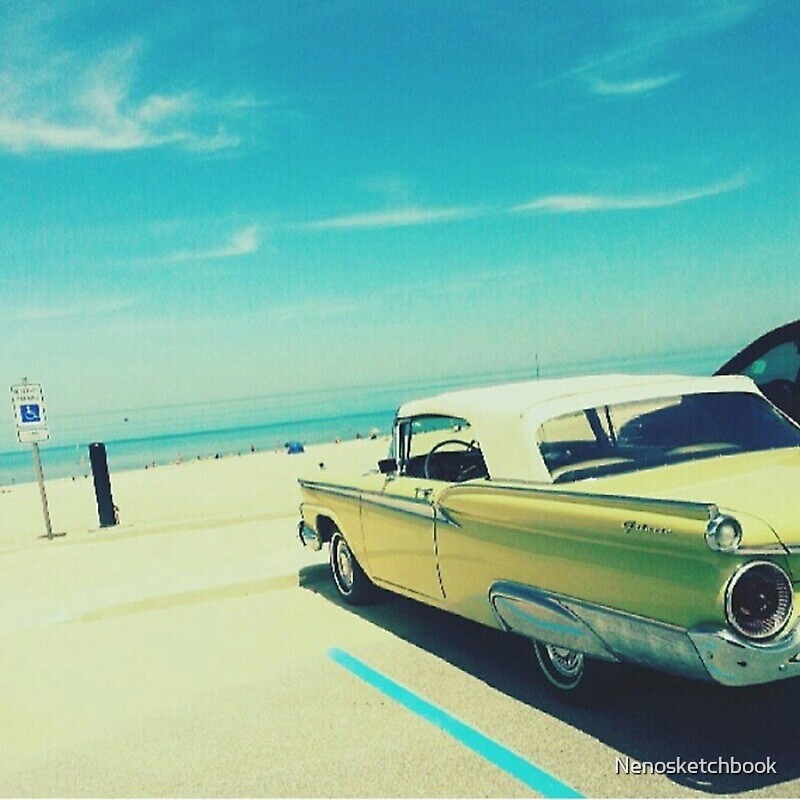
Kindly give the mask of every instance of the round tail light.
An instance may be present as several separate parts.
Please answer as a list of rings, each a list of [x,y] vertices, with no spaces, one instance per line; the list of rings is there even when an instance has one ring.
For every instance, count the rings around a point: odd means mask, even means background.
[[[763,639],[773,636],[782,630],[791,616],[793,605],[793,591],[791,582],[785,572],[772,562],[760,561],[743,565],[733,576],[729,582],[726,592],[726,613],[728,621],[737,632],[750,639]]]

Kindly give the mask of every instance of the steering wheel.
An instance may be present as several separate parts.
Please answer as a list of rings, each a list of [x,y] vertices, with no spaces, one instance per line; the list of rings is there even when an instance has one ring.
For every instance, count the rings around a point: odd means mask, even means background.
[[[468,442],[458,439],[447,439],[438,443],[430,450],[425,459],[423,472],[426,479],[438,479],[431,475],[430,469],[432,456],[445,446],[452,445],[458,445],[464,447],[466,452],[475,451],[480,451],[477,445],[474,441]],[[460,482],[467,479],[469,475],[479,469],[479,464],[469,464],[460,468],[457,476],[454,482]]]

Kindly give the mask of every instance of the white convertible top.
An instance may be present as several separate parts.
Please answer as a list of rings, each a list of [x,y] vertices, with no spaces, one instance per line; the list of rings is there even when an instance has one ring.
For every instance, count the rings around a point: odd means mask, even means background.
[[[479,441],[491,478],[551,482],[550,475],[543,462],[535,436],[540,425],[548,419],[592,407],[696,393],[737,392],[761,394],[751,379],[741,376],[693,377],[675,375],[643,375],[609,374],[522,382],[450,392],[404,404],[398,411],[398,417],[403,418],[425,415],[451,416],[466,419],[472,427],[473,438]]]

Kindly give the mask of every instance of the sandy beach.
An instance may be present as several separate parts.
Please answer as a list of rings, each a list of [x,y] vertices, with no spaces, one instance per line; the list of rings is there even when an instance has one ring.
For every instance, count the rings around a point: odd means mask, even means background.
[[[112,475],[113,496],[120,511],[120,526],[99,530],[91,480],[51,480],[47,485],[54,531],[67,534],[49,541],[42,538],[43,522],[36,483],[4,488],[0,496],[0,669],[5,687],[0,709],[0,792],[5,796],[70,795],[295,794],[309,788],[281,776],[279,760],[261,776],[240,767],[221,771],[216,759],[197,758],[217,737],[203,734],[213,729],[240,755],[253,745],[252,724],[285,732],[297,728],[285,718],[290,708],[265,707],[253,697],[254,687],[268,676],[280,682],[287,658],[293,671],[306,651],[320,653],[332,629],[307,627],[288,652],[288,606],[308,602],[308,595],[296,591],[301,568],[326,559],[301,547],[294,536],[299,496],[296,475],[323,462],[326,469],[367,469],[386,453],[386,440],[359,441],[310,447],[305,454],[261,453],[192,462]],[[248,722],[229,715],[254,708],[253,703],[265,714]]]

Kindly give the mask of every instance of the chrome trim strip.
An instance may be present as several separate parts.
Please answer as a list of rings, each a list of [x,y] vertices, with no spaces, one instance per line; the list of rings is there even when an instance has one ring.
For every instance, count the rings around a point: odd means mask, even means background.
[[[345,497],[358,499],[361,493],[358,490],[320,482],[310,481],[299,479],[298,481],[301,487],[307,489],[336,495]]]
[[[500,482],[493,480],[488,484],[472,483],[456,484],[446,489],[447,494],[460,490],[481,492],[498,490],[529,493],[544,498],[594,505],[610,506],[643,511],[652,510],[653,506],[660,511],[677,516],[705,521],[712,519],[718,515],[719,511],[717,504],[622,495],[596,494],[585,492],[574,492],[544,488],[540,485],[510,482]]]
[[[533,494],[543,498],[606,506],[621,506],[634,510],[649,510],[654,506],[665,513],[670,513],[677,516],[706,521],[718,516],[719,510],[717,504],[622,495],[596,494],[585,492],[574,492],[544,488],[537,484],[490,481],[486,483],[475,483],[453,484],[444,491],[448,494],[453,492],[474,491],[483,492],[500,490]],[[384,497],[384,495],[372,492],[358,492],[358,490],[312,481],[300,480],[300,485],[305,488],[323,491],[348,497],[367,496]]]
[[[439,523],[457,528],[462,528],[461,524],[455,520],[447,510],[437,505],[434,508],[435,521],[439,524]]]
[[[424,499],[417,500],[401,498],[370,492],[363,492],[361,496],[362,502],[371,505],[386,508],[401,513],[424,518],[433,523],[434,519],[434,507],[428,500]]]
[[[434,505],[425,497],[421,497],[417,500],[398,497],[384,493],[371,491],[362,491],[314,481],[299,480],[300,484],[303,488],[352,499],[359,499],[364,503],[427,519],[456,527],[461,527],[446,510]]]
[[[709,680],[709,675],[685,629],[675,625],[580,600],[564,600],[567,606],[584,620],[621,660],[698,680]]]
[[[501,596],[517,602],[525,615],[513,620],[517,625],[510,628],[533,638],[540,638],[548,643],[581,651],[593,656],[618,661],[625,661],[696,679],[709,680],[709,675],[692,642],[681,627],[525,585],[507,582],[497,582],[489,588],[490,597]],[[512,620],[501,617],[501,612],[493,600],[492,605],[506,628]],[[508,605],[502,605],[502,611],[508,615]]]
[[[489,597],[493,610],[504,629],[550,644],[566,647],[605,660],[614,661],[618,660],[609,650],[603,641],[575,614],[552,596],[531,587],[507,582],[497,582],[489,588]]]

